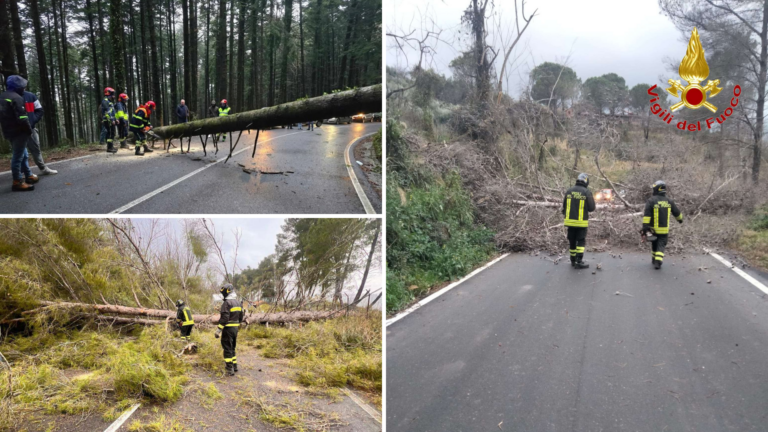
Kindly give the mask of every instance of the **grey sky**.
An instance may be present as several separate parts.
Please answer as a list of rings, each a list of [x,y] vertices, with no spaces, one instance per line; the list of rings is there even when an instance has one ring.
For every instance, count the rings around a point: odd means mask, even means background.
[[[564,0],[532,0],[526,3],[526,15],[538,8],[538,12],[510,58],[521,54],[508,81],[510,88],[505,90],[516,98],[527,83],[529,71],[536,65],[547,61],[562,62],[570,55],[569,66],[575,70],[582,82],[591,77],[613,72],[625,78],[629,87],[642,82],[653,84],[662,76],[664,80],[675,77],[665,68],[664,57],[679,61],[684,56],[689,33],[684,36],[674,26],[670,20],[661,14],[656,0],[621,1],[613,0],[592,0],[586,1]],[[386,0],[386,28],[388,33],[401,33],[405,30],[421,28],[419,16],[428,17],[444,30],[442,36],[446,43],[440,43],[432,67],[448,75],[450,61],[469,46],[466,30],[461,24],[461,15],[469,4],[469,0]],[[419,61],[415,50],[409,53],[409,62],[393,47],[392,40],[387,37],[387,65],[404,67],[409,64],[409,69]],[[495,10],[509,35],[514,32],[514,3],[509,0],[503,1],[497,0]],[[501,47],[495,29],[489,28],[489,41],[496,39],[494,46]],[[503,56],[499,55],[496,63],[498,68]]]

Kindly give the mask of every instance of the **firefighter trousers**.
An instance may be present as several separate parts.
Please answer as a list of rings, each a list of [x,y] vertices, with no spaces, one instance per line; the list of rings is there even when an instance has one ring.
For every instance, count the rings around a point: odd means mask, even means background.
[[[585,247],[587,231],[587,227],[568,227],[567,237],[569,241],[569,249],[571,260],[571,262],[581,262],[583,258]]]
[[[191,325],[187,325],[181,326],[181,339],[188,342],[191,341],[191,332],[194,325],[190,324]]]
[[[652,252],[652,260],[654,261],[663,262],[665,248],[667,243],[668,238],[668,234],[656,234],[656,240],[651,242]]]
[[[224,360],[225,360],[227,370],[233,369],[233,367],[237,365],[236,351],[237,338],[239,327],[225,327],[222,332],[221,339],[221,345],[223,349]]]
[[[106,131],[106,141],[108,144],[112,144],[115,136],[115,128],[112,122],[107,121],[103,121],[102,124]]]

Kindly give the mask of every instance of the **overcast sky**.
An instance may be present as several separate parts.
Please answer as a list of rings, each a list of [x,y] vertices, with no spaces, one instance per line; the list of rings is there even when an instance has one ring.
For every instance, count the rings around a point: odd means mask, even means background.
[[[661,14],[656,0],[619,1],[613,0],[590,0],[584,1],[562,0],[531,0],[526,3],[526,16],[538,8],[537,15],[531,22],[512,57],[522,54],[509,81],[511,95],[517,97],[528,81],[528,74],[535,65],[548,61],[563,62],[570,55],[569,65],[583,82],[590,77],[612,72],[624,77],[629,88],[639,83],[658,83],[659,77],[676,78],[665,67],[663,59],[667,57],[679,63],[684,55],[690,31],[685,35],[678,31],[669,19]],[[398,34],[422,27],[419,16],[428,17],[444,30],[442,37],[446,43],[438,44],[438,53],[431,66],[446,74],[450,73],[448,66],[451,60],[468,47],[469,40],[466,35],[466,28],[461,25],[461,15],[469,4],[470,0],[386,0],[386,32]],[[409,61],[393,47],[392,40],[387,37],[387,66],[411,67],[419,61],[415,51],[411,51]],[[495,0],[495,11],[499,13],[506,32],[514,32],[514,2],[510,0]],[[501,54],[496,64],[501,62]]]

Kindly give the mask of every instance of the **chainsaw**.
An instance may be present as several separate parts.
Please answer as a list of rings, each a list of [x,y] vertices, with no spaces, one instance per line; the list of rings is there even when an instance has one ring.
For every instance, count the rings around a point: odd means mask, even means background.
[[[652,242],[657,240],[657,236],[653,234],[655,234],[652,229],[649,231],[651,235],[647,235],[645,231],[641,229],[640,231],[642,242],[644,243],[647,241]]]

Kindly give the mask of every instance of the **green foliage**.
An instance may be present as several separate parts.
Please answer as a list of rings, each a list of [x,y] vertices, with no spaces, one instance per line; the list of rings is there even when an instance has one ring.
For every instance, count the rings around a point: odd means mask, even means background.
[[[624,79],[613,72],[599,77],[592,77],[586,80],[582,89],[582,94],[585,100],[594,105],[598,112],[603,112],[607,109],[610,113],[614,114],[627,105],[629,96],[627,87]]]
[[[553,108],[562,107],[565,100],[571,99],[575,98],[580,84],[580,80],[574,71],[569,67],[555,63],[549,62],[544,62],[531,71],[530,76],[533,83],[531,90],[531,97],[537,102],[547,105],[552,97]]]
[[[381,128],[373,137],[372,145],[374,152],[375,157],[379,164],[381,164],[382,158],[382,129]]]
[[[746,228],[742,230],[741,234],[734,244],[734,248],[741,252],[750,263],[764,270],[768,270],[768,204],[756,209]]]

